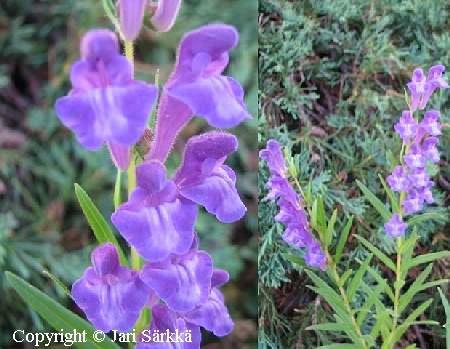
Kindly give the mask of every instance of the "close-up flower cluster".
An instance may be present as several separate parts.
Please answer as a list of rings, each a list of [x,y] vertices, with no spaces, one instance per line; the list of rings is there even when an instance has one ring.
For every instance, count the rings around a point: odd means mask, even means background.
[[[435,203],[430,189],[434,184],[426,170],[426,160],[436,163],[440,160],[437,144],[440,140],[436,137],[441,135],[441,126],[438,120],[440,113],[436,110],[431,110],[426,112],[422,121],[418,122],[418,117],[414,118],[413,114],[418,108],[425,109],[428,100],[436,88],[446,89],[450,87],[442,78],[442,74],[445,69],[443,65],[437,65],[430,68],[427,80],[421,68],[414,70],[411,83],[406,84],[411,92],[410,109],[403,111],[398,123],[394,125],[394,129],[403,141],[404,154],[401,160],[401,165],[396,166],[394,172],[385,179],[393,191],[400,193],[401,211],[393,214],[391,220],[385,224],[386,231],[390,236],[398,238],[404,233],[408,226],[402,219],[403,215],[421,211],[425,200],[429,204]]]
[[[292,187],[287,177],[288,169],[285,164],[284,158],[277,140],[272,139],[267,142],[267,148],[260,151],[260,157],[267,162],[270,172],[272,176],[267,183],[266,187],[271,190],[267,196],[269,200],[277,200],[277,204],[280,209],[279,213],[275,216],[275,221],[280,222],[287,226],[281,238],[287,243],[294,245],[295,250],[304,247],[307,251],[304,256],[307,265],[319,267],[323,270],[326,270],[326,257],[321,249],[319,241],[315,240],[309,230],[309,223],[305,212],[302,206],[302,201]]]
[[[73,88],[68,95],[57,100],[55,105],[57,117],[75,133],[80,144],[89,150],[96,150],[106,143],[114,163],[120,169],[134,172],[135,182],[129,180],[129,200],[121,204],[111,216],[111,221],[142,262],[129,266],[121,265],[117,246],[110,242],[102,244],[93,251],[91,257],[92,265],[72,287],[72,297],[96,328],[105,332],[113,330],[124,332],[133,330],[146,307],[151,310],[150,330],[189,332],[191,340],[184,348],[199,348],[201,339],[200,326],[220,337],[229,334],[233,328],[233,322],[224,303],[224,297],[217,288],[229,280],[227,271],[214,268],[211,255],[198,249],[198,237],[194,229],[199,204],[223,223],[235,222],[244,216],[246,209],[235,188],[236,174],[224,162],[238,147],[237,137],[229,133],[212,131],[190,138],[186,143],[181,163],[172,178],[167,178],[166,160],[179,131],[195,115],[205,118],[213,126],[224,128],[236,126],[250,116],[243,102],[244,90],[233,78],[221,75],[229,60],[228,52],[238,44],[238,34],[234,27],[226,25],[209,25],[185,34],[180,44],[174,72],[166,84],[159,99],[154,130],[149,130],[147,125],[158,96],[158,87],[133,79],[133,66],[129,59],[119,53],[118,39],[114,33],[105,29],[92,30],[83,37],[80,47],[81,60],[73,64],[70,76]],[[145,152],[137,156],[134,147],[144,134],[153,134]],[[125,0],[120,5],[121,23],[130,11]],[[155,343],[144,341],[140,336],[136,348],[154,347]],[[138,30],[124,26],[123,32],[134,37]]]

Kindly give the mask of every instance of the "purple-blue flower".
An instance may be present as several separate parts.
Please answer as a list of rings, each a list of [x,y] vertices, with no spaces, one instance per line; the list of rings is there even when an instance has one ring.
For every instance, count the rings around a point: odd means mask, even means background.
[[[426,83],[426,77],[422,69],[418,68],[413,71],[412,81],[407,84],[407,88],[408,87],[412,94],[411,103],[411,107],[412,111],[416,110],[419,104],[421,96],[427,91],[428,91],[429,87]]]
[[[281,177],[285,177],[285,174],[288,170],[285,164],[284,158],[279,145],[277,141],[271,138],[267,143],[267,149],[262,149],[259,153],[260,158],[266,161],[269,167],[270,172],[274,175]]]
[[[419,127],[417,123],[411,115],[410,111],[403,111],[398,123],[393,126],[395,130],[400,136],[404,141],[406,145],[412,137],[413,139],[416,135]]]
[[[407,196],[403,201],[403,205],[405,209],[404,213],[414,213],[420,211],[421,209],[422,211],[424,198],[420,195],[416,189],[410,189]]]
[[[63,123],[75,133],[80,144],[89,150],[97,150],[106,142],[111,142],[123,147],[132,146],[140,139],[147,125],[147,121],[152,109],[158,93],[156,86],[133,80],[132,65],[125,57],[119,54],[119,47],[116,35],[111,31],[104,29],[97,29],[89,32],[84,36],[81,45],[82,60],[76,62],[72,67],[70,77],[73,87],[67,96],[58,99],[55,104],[55,110],[57,115]]]
[[[425,90],[423,95],[421,101],[419,108],[424,109],[426,105],[428,100],[436,88],[446,89],[450,87],[446,81],[442,79],[442,75],[445,69],[444,65],[435,65],[437,66],[432,66],[429,70],[428,78],[427,78]]]
[[[175,183],[171,180],[166,180],[166,168],[161,162],[155,160],[141,163],[136,169],[137,188],[133,190],[127,203],[122,204],[110,218],[122,235],[136,250],[140,255],[148,261],[156,262],[167,258],[171,253],[182,254],[186,253],[191,245],[194,237],[194,226],[198,209],[195,203],[181,196]]]
[[[320,267],[323,271],[325,271],[327,267],[325,254],[322,252],[320,244],[318,241],[313,241],[308,247],[308,251],[304,256],[306,264],[312,266]]]
[[[83,276],[72,285],[72,296],[74,301],[85,313],[87,317],[93,324],[95,328],[104,332],[115,330],[122,332],[126,332],[132,329],[140,315],[140,313],[146,302],[151,290],[139,277],[139,272],[120,265],[118,253],[116,246],[111,243],[106,243],[99,246],[92,252],[91,257],[93,267],[87,268]]]
[[[392,174],[386,178],[386,182],[389,184],[393,191],[399,192],[406,191],[408,190],[411,184],[411,180],[410,179],[405,173],[402,166],[396,166],[396,167]]]
[[[389,236],[397,238],[401,236],[407,228],[408,226],[407,224],[400,220],[400,218],[398,214],[393,214],[391,220],[384,224],[385,230]]]
[[[173,25],[177,16],[181,2],[181,0],[159,0],[154,14],[153,15],[150,20],[153,25],[158,32],[165,32],[169,30]]]
[[[438,138],[434,137],[429,137],[424,140],[424,141],[422,145],[421,152],[428,159],[433,162],[439,162],[440,158],[439,153],[439,151],[436,146],[439,141]]]
[[[243,88],[232,78],[221,75],[229,61],[228,51],[235,47],[238,41],[238,33],[234,27],[226,25],[209,25],[188,33],[183,37],[178,52],[178,57],[175,70],[165,86],[158,110],[155,139],[147,158],[164,161],[180,128],[194,115],[205,118],[212,126],[222,128],[234,127],[247,118],[251,118],[243,102],[244,94]]]
[[[437,136],[441,134],[441,126],[439,122],[437,122],[437,118],[438,119],[440,115],[439,111],[433,110],[431,110],[426,112],[424,118],[420,124],[419,123],[419,127],[423,129],[428,133],[433,136]]]
[[[142,163],[136,168],[137,188],[132,192],[128,202],[120,206],[110,219],[128,242],[133,245],[138,253],[149,262],[160,262],[172,253],[179,254],[185,254],[191,246],[194,236],[194,225],[198,211],[197,204],[201,204],[220,221],[228,223],[233,222],[243,217],[246,209],[239,196],[235,187],[235,174],[229,167],[223,164],[227,156],[237,149],[237,138],[230,134],[219,132],[210,132],[191,138],[187,143],[182,164],[175,174],[172,180],[166,179],[166,169],[163,163],[157,160],[152,160]]]
[[[425,168],[415,168],[408,176],[408,177],[414,186],[418,188],[427,185],[429,181],[429,175],[425,170]],[[406,187],[405,189],[400,191],[406,191],[410,188]]]
[[[408,153],[403,156],[404,159],[409,168],[409,169],[422,168],[425,166],[426,157],[425,156],[422,151],[420,146],[416,143],[413,143]]]
[[[239,196],[235,186],[236,176],[232,169],[223,163],[227,156],[236,151],[238,144],[236,137],[230,134],[222,132],[210,132],[191,138],[187,143],[183,158],[183,162],[173,177],[173,181],[177,184],[180,194],[184,197],[192,201],[205,207],[208,212],[215,215],[219,221],[227,223],[235,222],[244,216],[246,208]]]
[[[178,255],[172,254],[164,260],[157,262],[146,262],[141,273],[141,279],[154,290],[159,297],[164,301],[171,310],[179,312],[192,310],[197,305],[206,301],[208,298],[211,286],[211,280],[213,273],[213,263],[211,258],[207,252],[197,250],[198,240],[194,239],[193,247],[184,255]]]
[[[203,327],[207,330],[213,332],[216,336],[221,337],[230,334],[234,326],[233,322],[224,303],[224,298],[222,293],[216,288],[227,282],[230,277],[226,271],[218,269],[214,269],[211,281],[211,287],[208,299],[204,302],[199,304],[193,309],[187,312],[182,313],[183,317],[186,321]]]

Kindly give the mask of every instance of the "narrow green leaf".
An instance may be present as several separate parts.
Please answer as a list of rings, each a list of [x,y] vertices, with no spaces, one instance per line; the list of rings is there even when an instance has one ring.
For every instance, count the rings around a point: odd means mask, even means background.
[[[395,158],[391,150],[389,148],[386,153],[387,157],[387,158],[389,161],[390,167],[392,171],[393,171],[398,164],[398,163]]]
[[[120,260],[122,265],[127,266],[128,264],[127,260],[116,239],[112,231],[106,221],[92,201],[84,190],[75,182],[75,192],[83,212],[87,219],[96,237],[99,244],[110,242],[117,246],[119,253]]]
[[[357,272],[355,273],[354,277],[349,286],[347,290],[347,297],[350,303],[353,298],[355,294],[358,287],[363,281],[362,279],[367,270],[367,268],[372,260],[373,254],[370,254],[361,265]]]
[[[396,271],[396,266],[393,261],[386,256],[383,252],[373,245],[367,240],[364,238],[360,236],[355,234],[354,236],[371,252],[382,261],[385,265],[391,269],[391,270]]]
[[[404,294],[401,295],[399,299],[398,311],[400,315],[401,315],[403,311],[410,302],[414,296],[416,294],[423,289],[421,287],[425,280],[432,270],[433,264],[430,263],[423,272],[419,274],[419,275]]]
[[[304,267],[305,265],[306,267],[306,263],[304,259],[304,258],[288,254],[282,254],[284,258],[296,264]]]
[[[449,302],[446,298],[441,288],[439,286],[437,289],[438,291],[443,304],[446,316],[446,322],[444,326],[446,330],[446,345],[447,349],[450,349],[450,306]]]
[[[122,176],[122,172],[119,168],[117,171],[116,181],[115,184],[113,200],[114,202],[114,207],[116,211],[122,202],[121,195],[121,188]]]
[[[330,304],[340,318],[343,319],[343,322],[351,322],[350,316],[348,313],[342,300],[342,296],[334,291],[331,287],[320,278],[308,269],[305,270],[309,277],[313,280],[317,287],[312,286],[308,286],[308,287],[324,297],[326,301]]]
[[[377,287],[373,290],[369,289],[371,288],[364,284],[362,284],[363,289],[369,297],[366,300],[361,308],[356,320],[358,325],[361,326],[367,316],[371,311],[371,309],[375,303],[379,303],[379,298],[381,294],[385,288],[386,284],[386,280],[382,280],[385,282],[377,285]]]
[[[307,206],[311,206],[312,198],[312,183],[310,180],[306,189],[306,193],[305,194],[306,198],[305,198]]]
[[[317,212],[317,221],[320,231],[321,234],[325,234],[327,225],[326,222],[326,218],[323,200],[322,196],[319,196],[317,199],[318,203]]]
[[[336,249],[334,260],[336,264],[338,264],[340,260],[343,250],[344,247],[347,241],[348,236],[352,225],[354,216],[350,216],[350,217],[345,226],[341,235],[337,246]]]
[[[377,319],[375,324],[372,328],[370,335],[373,338],[377,338],[379,333],[382,331],[383,327],[386,327],[386,325],[389,321],[389,313],[386,309],[385,311],[379,312],[377,310],[376,319]]]
[[[381,201],[362,183],[358,180],[356,180],[356,183],[372,206],[375,208],[385,221],[389,221],[390,220],[392,215],[391,213]]]
[[[420,323],[414,321],[417,317],[421,315],[429,306],[433,301],[433,299],[430,299],[420,304],[402,323],[395,331],[393,338],[396,343],[408,328],[410,326],[415,323]],[[433,324],[439,324],[434,322],[433,322]]]
[[[316,330],[335,331],[343,331],[354,330],[353,326],[351,324],[339,323],[322,323],[324,324],[320,324],[312,325],[307,327],[306,330]]]
[[[394,301],[394,292],[380,275],[380,273],[369,266],[368,269],[368,271],[371,275],[376,280],[378,284],[383,284],[385,285],[384,292],[387,294],[391,301]]]
[[[67,287],[58,279],[56,277],[46,270],[45,271],[44,269],[43,274],[51,278],[55,283],[55,284],[59,286],[63,292],[71,298],[72,297],[71,293]]]
[[[315,229],[318,227],[317,224],[317,213],[318,201],[319,200],[315,199],[312,206],[312,210],[310,219],[310,223],[312,228]]]
[[[80,342],[76,343],[79,348],[94,349],[110,348],[115,349],[120,349],[120,347],[106,336],[104,341],[98,343],[93,340],[93,336],[95,329],[92,325],[65,308],[61,305],[39,290],[14,274],[9,272],[5,272],[7,280],[23,299],[35,310],[57,331],[71,332],[75,329],[79,333],[86,333],[85,338],[87,342]]]
[[[384,179],[381,175],[382,174],[378,174],[378,176],[381,182],[383,187],[387,194],[390,199],[392,205],[393,211],[393,212],[398,213],[400,212],[400,209],[398,201],[394,193],[391,188],[387,185]]]
[[[326,247],[330,246],[332,239],[333,235],[333,231],[334,227],[337,217],[337,209],[335,209],[328,223],[328,224],[325,235],[325,241]]]
[[[350,275],[352,275],[353,271],[352,269],[349,269],[340,277],[338,285],[339,287],[343,287],[345,284]]]
[[[413,226],[413,225],[423,221],[428,221],[426,220],[434,219],[445,220],[446,218],[444,215],[436,213],[425,213],[414,216],[407,221],[405,222],[409,225],[407,226]]]
[[[412,267],[420,264],[427,263],[433,261],[437,259],[444,258],[448,256],[450,256],[450,251],[439,251],[441,252],[430,253],[425,255],[421,255],[414,258],[409,261],[409,262],[402,265],[401,270],[402,272],[407,271],[412,268]]]

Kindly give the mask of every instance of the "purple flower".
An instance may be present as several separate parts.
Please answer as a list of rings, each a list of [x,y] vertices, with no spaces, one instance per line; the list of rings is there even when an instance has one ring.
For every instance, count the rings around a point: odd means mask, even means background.
[[[182,196],[199,204],[205,207],[208,212],[214,214],[219,221],[229,223],[236,221],[243,217],[246,211],[246,207],[242,202],[235,187],[236,176],[232,169],[224,164],[226,157],[235,151],[238,145],[236,137],[230,134],[222,132],[210,132],[191,138],[187,143],[182,164],[175,174],[173,180],[177,185]]]
[[[180,314],[174,312],[164,305],[159,304],[152,307],[152,314],[150,326],[148,330],[144,330],[139,337],[135,349],[145,349],[149,348],[154,349],[196,349],[200,348],[201,339],[201,335],[199,326],[186,321]]]
[[[396,238],[401,237],[404,232],[407,229],[408,225],[402,221],[400,219],[398,214],[393,214],[391,220],[384,224],[385,229],[388,235],[389,235]]]
[[[169,30],[173,25],[177,16],[181,2],[181,0],[159,0],[157,6],[156,10],[154,14],[150,20],[153,25],[158,32],[165,32]]]
[[[414,171],[407,176],[411,180],[412,184],[418,188],[427,185],[429,181],[429,175],[425,170],[425,168],[417,168],[413,170]],[[410,188],[405,188],[407,189],[405,189],[401,191],[406,191]]]
[[[297,249],[311,245],[313,241],[311,234],[308,230],[302,223],[295,223],[288,224],[286,229],[282,235],[282,238],[286,243],[294,245],[294,248]]]
[[[405,145],[406,144],[408,143],[410,139],[415,137],[418,129],[418,125],[417,123],[411,115],[410,111],[403,111],[398,123],[394,126],[395,131],[397,132],[404,141]]]
[[[427,80],[425,89],[419,108],[424,109],[426,105],[428,100],[436,88],[446,89],[450,87],[446,81],[442,79],[442,74],[446,68],[442,65],[437,65],[430,68]]]
[[[407,175],[404,173],[403,168],[402,166],[396,166],[396,167],[392,174],[386,178],[386,182],[389,184],[393,191],[400,192],[408,190],[411,184],[411,182]]]
[[[99,246],[92,252],[91,257],[93,267],[88,267],[83,276],[72,285],[72,296],[75,302],[85,313],[87,317],[97,329],[107,333],[111,330],[116,330],[122,332],[126,332],[132,329],[139,316],[141,311],[145,304],[150,293],[150,287],[145,284],[139,277],[139,272],[131,270],[124,266],[120,266],[118,253],[116,246],[111,243],[106,243]]]
[[[165,86],[158,110],[155,141],[147,158],[164,161],[180,128],[194,115],[205,118],[213,127],[226,128],[235,126],[247,118],[251,118],[243,102],[244,92],[242,88],[236,81],[229,77],[221,75],[229,60],[228,51],[235,47],[238,41],[238,34],[234,27],[223,25],[208,25],[185,35],[179,47],[177,64],[174,72]]]
[[[270,172],[274,175],[280,176],[281,177],[285,177],[285,173],[289,170],[288,169],[285,164],[284,158],[278,142],[274,139],[270,139],[267,143],[267,148],[261,150],[259,153],[260,158],[266,161],[269,167]]]
[[[428,181],[425,185],[421,186],[417,191],[418,196],[424,199],[429,204],[430,204],[434,203],[434,199],[432,193],[430,189],[434,184],[434,182],[430,181]]]
[[[326,263],[326,255],[322,252],[320,244],[318,241],[313,241],[308,247],[308,251],[304,256],[306,264],[310,266],[314,266],[319,267],[324,271],[325,271],[327,266]]]
[[[112,221],[127,241],[135,247],[137,252],[149,262],[158,262],[168,257],[170,253],[183,254],[187,252],[192,243],[194,235],[194,225],[198,210],[196,204],[201,204],[220,221],[228,223],[238,220],[245,214],[246,208],[240,199],[235,186],[235,174],[229,167],[223,164],[227,156],[237,149],[237,138],[230,134],[218,132],[210,132],[199,136],[191,138],[187,143],[182,164],[175,174],[172,180],[166,180],[166,170],[163,164],[156,160],[147,161],[139,165],[136,170],[137,187],[132,193],[127,203],[121,205],[111,217]]]
[[[415,189],[410,189],[407,196],[403,201],[403,205],[405,209],[405,213],[414,213],[419,211],[422,210],[423,206],[423,202],[424,200],[422,196],[417,193],[419,192]]]
[[[211,286],[211,280],[213,272],[213,263],[211,257],[206,252],[197,250],[198,241],[195,238],[193,245],[187,253],[181,256],[172,254],[164,260],[159,262],[149,262],[145,264],[141,274],[141,279],[154,290],[159,297],[164,301],[171,310],[179,312],[192,310],[197,304],[205,302],[208,298]]]
[[[145,7],[146,7],[146,0],[119,0],[117,3],[117,11],[119,15],[120,28],[126,40],[130,41],[134,41],[138,35],[141,30]]]
[[[431,161],[434,162],[439,162],[440,159],[439,152],[436,146],[439,140],[435,137],[429,137],[424,140],[421,150],[422,154]]]
[[[230,334],[234,326],[233,322],[224,303],[224,298],[222,293],[216,288],[227,282],[229,277],[227,271],[215,269],[211,281],[211,288],[208,299],[204,302],[197,305],[193,310],[183,313],[183,318],[188,322],[204,327],[206,330],[211,331],[218,337],[222,337]]]
[[[157,87],[143,82],[133,80],[131,63],[118,52],[119,48],[116,35],[108,30],[99,29],[88,32],[84,37],[81,44],[82,59],[72,66],[70,77],[73,88],[66,97],[59,98],[55,104],[56,113],[63,123],[75,133],[80,144],[89,150],[97,150],[107,141],[122,146],[132,146],[140,139],[146,127],[148,118],[151,112],[158,93]]]
[[[298,204],[299,203],[292,204],[292,201],[284,199],[277,200],[277,204],[280,208],[280,212],[275,216],[275,221],[287,224],[294,222],[300,223],[306,227],[310,226],[309,225],[305,212]]]
[[[177,185],[172,181],[166,179],[166,170],[163,164],[158,161],[154,160],[140,164],[136,169],[137,188],[133,190],[128,202],[121,205],[112,216],[111,220],[123,236],[136,250],[140,255],[148,261],[155,262],[165,259],[172,253],[183,254],[187,252],[192,243],[194,236],[194,226],[198,209],[195,203],[179,195]]]
[[[403,157],[405,161],[410,169],[421,168],[423,168],[425,165],[426,158],[422,151],[420,147],[417,143],[413,143],[408,153]]]
[[[420,124],[419,126],[431,135],[433,136],[437,136],[441,134],[441,126],[439,122],[437,122],[437,120],[440,115],[439,111],[433,110],[426,112],[424,118]]]
[[[411,106],[412,111],[416,110],[418,105],[419,105],[420,98],[425,92],[427,88],[428,91],[429,87],[428,84],[426,87],[426,79],[425,74],[424,74],[422,69],[419,68],[414,70],[412,78],[412,81],[407,84],[407,86],[411,92],[412,93]]]

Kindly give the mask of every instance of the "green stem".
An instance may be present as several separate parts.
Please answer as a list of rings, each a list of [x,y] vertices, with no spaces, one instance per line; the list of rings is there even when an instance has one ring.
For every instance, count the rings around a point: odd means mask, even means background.
[[[328,268],[331,269],[335,284],[338,288],[344,302],[345,307],[351,319],[354,328],[359,338],[360,338],[361,344],[364,349],[370,348],[363,338],[363,335],[359,326],[356,321],[355,317],[344,289],[340,284],[340,277],[337,270],[337,266],[334,262],[332,256],[329,254],[328,249],[325,248],[325,253],[327,257],[328,264]]]

